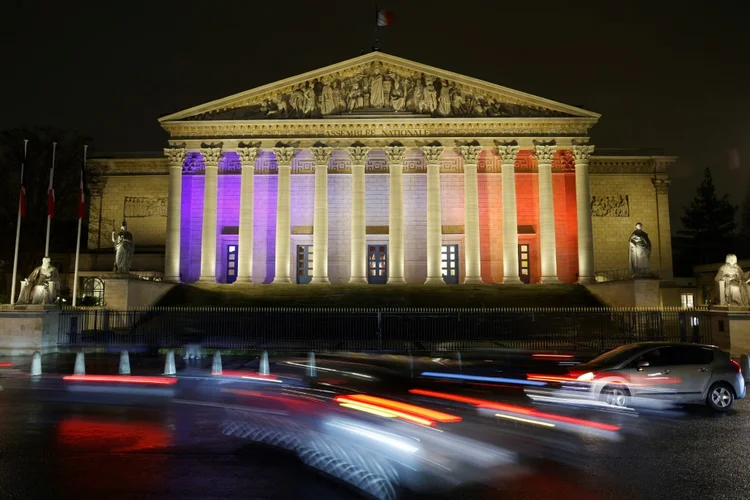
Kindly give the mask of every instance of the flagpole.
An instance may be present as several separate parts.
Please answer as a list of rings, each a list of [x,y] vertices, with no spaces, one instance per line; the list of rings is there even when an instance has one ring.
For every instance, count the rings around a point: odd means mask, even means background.
[[[44,256],[49,258],[49,246],[50,236],[51,220],[52,216],[49,212],[50,209],[49,204],[49,190],[53,188],[54,168],[55,164],[56,146],[56,142],[53,142],[52,167],[50,171],[50,182],[48,190],[48,210],[47,225],[46,234],[45,251]]]
[[[81,240],[81,231],[83,215],[79,212],[76,251],[75,257],[74,276],[73,289],[72,306],[75,307],[77,303],[78,273],[79,269],[80,242]],[[80,211],[81,196],[83,196],[83,179],[87,158],[87,145],[84,145],[83,166],[81,174],[81,193],[79,193],[79,211]]]
[[[15,303],[15,296],[17,272],[18,257],[19,251],[20,231],[22,219],[22,205],[23,201],[21,193],[19,189],[19,203],[17,219],[16,237],[12,276],[12,281],[10,301],[11,306]],[[21,167],[21,189],[24,185],[23,182],[25,163],[27,156],[27,148],[28,140],[24,140],[24,158]]]

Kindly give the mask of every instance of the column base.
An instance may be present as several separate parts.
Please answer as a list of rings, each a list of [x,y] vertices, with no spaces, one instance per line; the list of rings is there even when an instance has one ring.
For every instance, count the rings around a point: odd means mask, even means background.
[[[501,284],[506,286],[525,285],[525,283],[517,276],[512,276],[504,278]]]
[[[550,276],[546,277],[542,277],[540,281],[540,284],[564,284],[555,276]]]
[[[425,282],[424,285],[444,285],[446,284],[442,276],[438,277],[428,277]]]
[[[175,283],[180,283],[180,279],[179,276],[165,276],[163,279],[164,282]]]
[[[583,277],[579,277],[577,284],[583,284],[581,285],[588,284],[592,284],[596,283],[596,278],[593,276],[587,276]]]
[[[200,277],[198,281],[196,282],[199,284],[215,284],[217,283],[216,278],[215,276],[207,276],[205,277]]]
[[[252,277],[239,277],[235,280],[234,284],[254,284]]]
[[[402,286],[407,284],[405,278],[401,277],[389,277],[386,284],[389,285]]]
[[[292,283],[291,278],[285,277],[281,278],[275,278],[271,284],[272,285],[282,285],[280,286],[292,285]]]
[[[312,285],[330,285],[330,282],[328,277],[313,277],[310,283]]]
[[[366,277],[351,277],[349,281],[348,282],[349,285],[368,285],[369,283]]]
[[[464,285],[481,285],[485,284],[482,279],[481,277],[469,277],[467,276],[463,282]]]

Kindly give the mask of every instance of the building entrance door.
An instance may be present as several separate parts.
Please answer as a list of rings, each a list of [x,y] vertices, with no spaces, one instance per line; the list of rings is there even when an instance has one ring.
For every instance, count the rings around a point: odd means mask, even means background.
[[[521,281],[526,284],[530,284],[530,248],[529,244],[518,244],[518,256],[519,276]]]
[[[309,284],[312,279],[312,245],[297,245],[296,268],[296,284]]]
[[[227,247],[226,273],[225,277],[226,279],[226,283],[232,283],[236,281],[237,277],[237,264],[238,246],[235,244],[228,244]]]
[[[387,280],[387,245],[368,245],[368,284],[385,284]]]
[[[459,276],[458,262],[459,254],[459,244],[450,244],[448,245],[442,245],[442,272],[443,278],[446,284],[458,284]]]

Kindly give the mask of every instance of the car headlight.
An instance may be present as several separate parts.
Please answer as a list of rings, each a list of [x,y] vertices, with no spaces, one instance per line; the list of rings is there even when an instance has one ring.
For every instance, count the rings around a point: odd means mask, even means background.
[[[581,375],[577,378],[578,381],[587,382],[592,381],[596,375],[592,372],[588,372]]]

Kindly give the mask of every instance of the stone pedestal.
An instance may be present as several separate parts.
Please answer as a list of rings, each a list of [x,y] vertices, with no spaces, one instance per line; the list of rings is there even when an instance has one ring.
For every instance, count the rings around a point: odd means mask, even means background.
[[[121,310],[139,307],[150,307],[157,303],[175,284],[170,283],[138,279],[126,274],[121,274],[111,273],[111,274],[100,276],[104,284],[104,307],[108,309],[114,309]]]
[[[712,343],[724,350],[729,352],[733,358],[738,358],[743,354],[750,353],[750,308],[746,307],[724,306],[716,306],[711,308],[711,323]]]
[[[661,307],[660,294],[660,282],[658,279],[646,278],[636,278],[630,280],[614,281],[598,283],[591,283],[585,284],[586,288],[598,299],[611,307]]]
[[[37,351],[43,354],[56,352],[59,326],[60,310],[58,306],[52,305],[21,305],[17,306],[0,306],[0,355],[7,356],[23,356],[30,355]]]

